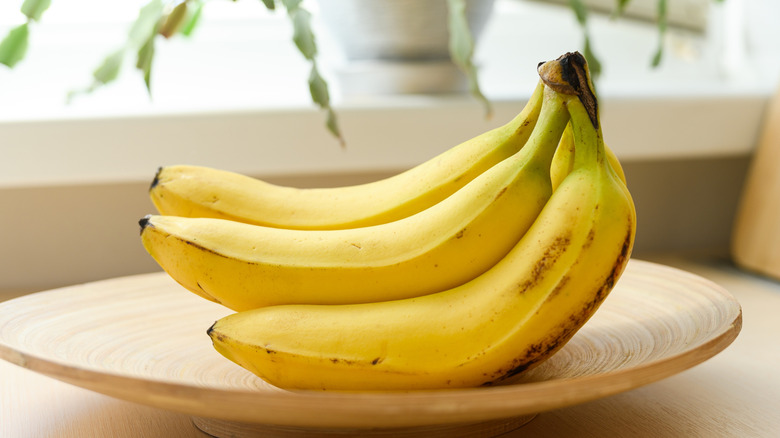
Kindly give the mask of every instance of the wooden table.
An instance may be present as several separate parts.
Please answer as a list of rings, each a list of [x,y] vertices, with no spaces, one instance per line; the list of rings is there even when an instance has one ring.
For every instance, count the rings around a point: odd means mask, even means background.
[[[682,268],[710,279],[726,288],[739,300],[743,308],[743,329],[736,341],[723,352],[699,366],[659,382],[628,392],[592,402],[540,414],[527,425],[505,436],[512,437],[749,437],[775,437],[780,436],[780,319],[780,283],[741,272],[726,263],[707,259],[662,258],[657,261]],[[0,438],[50,437],[202,437],[207,436],[192,425],[188,416],[114,399],[43,376],[0,360]]]

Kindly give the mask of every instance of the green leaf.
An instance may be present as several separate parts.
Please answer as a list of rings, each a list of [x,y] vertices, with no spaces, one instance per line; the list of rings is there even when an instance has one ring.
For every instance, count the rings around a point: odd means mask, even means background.
[[[25,0],[21,7],[21,12],[27,17],[31,20],[40,21],[42,14],[50,7],[51,0]]]
[[[659,36],[659,40],[657,48],[651,60],[651,67],[656,68],[660,65],[663,55],[664,43],[664,39],[667,28],[667,0],[658,0],[658,15],[657,19]]]
[[[312,65],[310,75],[308,80],[309,84],[310,93],[313,101],[323,108],[329,107],[330,101],[328,86],[326,82],[322,77],[317,69],[316,65]]]
[[[317,48],[314,35],[311,26],[311,14],[304,9],[296,7],[292,10],[287,10],[293,26],[293,41],[303,56],[309,60],[313,60],[317,54]]]
[[[482,92],[479,85],[478,76],[475,65],[471,64],[468,71],[465,72],[468,80],[469,86],[469,90],[472,96],[481,102],[485,110],[486,117],[491,117],[493,112],[492,104]]]
[[[158,24],[164,13],[164,6],[162,0],[152,0],[141,9],[137,18],[130,30],[128,40],[128,45],[131,50],[136,50],[148,40],[150,34],[156,31]]]
[[[593,51],[592,49],[589,35],[586,32],[583,51],[583,55],[586,59],[590,73],[592,78],[597,78],[601,74],[602,70],[602,66],[600,61]]]
[[[299,7],[302,2],[302,0],[281,0],[281,1],[284,6],[288,11],[292,11],[299,8]]]
[[[330,97],[327,83],[320,74],[314,62],[312,66],[308,82],[311,96],[313,101],[326,111],[327,115],[326,126],[330,133],[338,139],[342,146],[344,146],[344,140],[338,125],[336,115],[330,105]]]
[[[330,105],[330,97],[327,83],[318,71],[316,64],[317,48],[315,38],[311,26],[311,14],[306,10],[300,7],[301,0],[281,0],[286,9],[293,28],[293,41],[303,57],[311,62],[311,72],[308,80],[310,93],[314,103],[327,112],[326,128],[344,145],[344,141],[339,129],[335,113]]]
[[[69,101],[76,94],[93,91],[98,87],[113,81],[119,76],[125,56],[128,51],[136,51],[138,58],[135,66],[143,71],[147,88],[150,92],[150,75],[152,60],[154,52],[153,40],[157,33],[164,12],[162,0],[152,0],[141,9],[137,18],[131,27],[126,45],[107,56],[102,63],[93,73],[94,80],[92,85],[84,90],[70,92],[68,97]]]
[[[97,88],[102,85],[104,85],[116,79],[120,73],[125,54],[125,49],[124,47],[113,52],[104,59],[101,64],[93,73],[93,82],[90,86],[83,89],[72,90],[67,93],[67,101],[69,102],[75,97],[80,94],[93,92]]]
[[[326,126],[329,131],[332,135],[338,139],[342,147],[346,145],[342,134],[338,125],[336,115],[332,108],[328,107],[327,112]]]
[[[448,0],[448,23],[450,36],[449,41],[449,48],[452,59],[456,64],[463,66],[469,64],[474,50],[474,42],[468,24],[465,9],[465,0]]]
[[[153,33],[139,50],[137,56],[136,68],[140,70],[143,74],[147,91],[151,96],[151,83],[150,85],[152,63],[155,51],[155,39],[156,35]]]
[[[626,7],[627,7],[631,0],[616,0],[616,4],[614,9],[612,12],[611,18],[616,18],[620,16],[624,13]]]
[[[651,66],[652,68],[656,68],[661,65],[660,64],[662,60],[663,54],[663,48],[661,44],[660,43],[651,59]]]
[[[488,117],[492,114],[492,107],[489,100],[485,97],[480,88],[477,69],[472,60],[475,48],[474,40],[468,24],[468,20],[466,14],[466,5],[465,0],[448,0],[449,51],[452,60],[461,70],[466,75],[469,85],[470,93],[482,103]]]
[[[569,4],[574,13],[582,31],[583,41],[583,56],[587,59],[591,77],[594,81],[600,75],[602,67],[600,61],[593,51],[588,28],[588,11],[582,0],[570,0]]]
[[[188,8],[188,13],[184,23],[178,31],[183,35],[189,37],[197,26],[201,17],[204,3],[201,1],[196,1],[195,7],[194,11]]]
[[[93,76],[96,82],[102,84],[106,84],[116,79],[118,76],[121,69],[125,53],[124,49],[120,49],[107,56],[99,67],[93,72]]]
[[[0,43],[0,64],[3,64],[9,67],[13,67],[24,58],[27,50],[29,37],[29,28],[27,22],[12,29]]]
[[[155,50],[155,39],[158,33],[163,34],[166,38],[174,33],[181,24],[186,14],[186,2],[182,2],[173,9],[170,14],[164,16],[164,6],[162,0],[152,0],[141,9],[138,17],[131,28],[126,49],[136,51],[136,68],[142,72],[147,91],[151,96],[151,71]],[[165,30],[168,35],[162,33],[165,25],[169,26]]]
[[[262,0],[263,3],[268,10],[275,10],[275,0]]]
[[[570,6],[573,11],[578,22],[580,26],[585,27],[587,23],[587,9],[582,0],[570,0]]]
[[[162,22],[159,27],[158,33],[164,37],[169,38],[175,34],[184,23],[188,15],[188,3],[185,0],[176,6],[169,14],[162,19]]]

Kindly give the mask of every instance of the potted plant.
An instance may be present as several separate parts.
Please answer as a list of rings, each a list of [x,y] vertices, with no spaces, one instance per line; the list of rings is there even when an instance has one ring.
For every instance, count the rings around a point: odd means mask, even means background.
[[[478,70],[473,60],[475,40],[484,25],[494,0],[318,0],[323,19],[330,22],[337,35],[349,29],[366,27],[382,37],[341,38],[346,55],[355,59],[397,59],[402,56],[413,59],[425,58],[434,61],[441,71],[441,60],[447,58],[462,73],[471,94],[484,105],[487,115],[491,112],[490,102],[481,91],[478,78]],[[101,64],[94,70],[92,85],[75,93],[89,92],[116,79],[126,58],[132,58],[140,71],[149,90],[156,43],[159,39],[191,34],[201,16],[205,0],[150,0],[139,12],[129,31],[125,44],[107,55]],[[303,0],[260,0],[268,10],[284,9],[293,29],[293,42],[302,55],[311,65],[308,83],[312,101],[324,111],[328,130],[343,142],[335,112],[331,105],[329,86],[320,71],[318,63],[318,48],[312,25],[312,14],[303,6]],[[20,9],[27,21],[11,30],[0,42],[0,64],[12,67],[23,59],[27,50],[31,22],[39,21],[52,0],[24,0]],[[583,32],[583,53],[588,60],[592,75],[597,78],[601,65],[592,50],[587,25],[589,0],[549,0],[569,3]],[[663,37],[667,24],[667,0],[647,0],[657,2],[657,20],[659,32]],[[625,11],[631,0],[614,0],[613,17],[619,16]],[[408,24],[415,21],[422,23],[415,28],[400,28],[401,32],[392,36],[389,29],[403,23]],[[662,37],[652,61],[653,66],[660,64],[663,48]],[[412,19],[399,18],[403,12],[412,12]],[[417,34],[422,30],[434,32],[426,35]],[[383,20],[371,19],[371,13]],[[452,68],[443,68],[452,75]]]

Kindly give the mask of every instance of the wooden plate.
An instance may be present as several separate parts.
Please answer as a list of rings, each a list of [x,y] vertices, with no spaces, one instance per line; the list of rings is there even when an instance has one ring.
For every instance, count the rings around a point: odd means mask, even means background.
[[[196,426],[215,436],[238,436],[261,432],[268,436],[321,432],[333,436],[349,433],[440,436],[495,435],[520,426],[540,412],[620,393],[667,377],[705,361],[727,347],[737,336],[741,327],[741,305],[721,287],[696,275],[662,265],[632,259],[620,282],[598,312],[558,354],[510,385],[460,390],[355,393],[288,391],[272,387],[216,353],[206,333],[207,327],[230,311],[187,292],[163,273],[125,277],[37,293],[0,303],[0,358],[29,369],[110,396],[191,415]]]

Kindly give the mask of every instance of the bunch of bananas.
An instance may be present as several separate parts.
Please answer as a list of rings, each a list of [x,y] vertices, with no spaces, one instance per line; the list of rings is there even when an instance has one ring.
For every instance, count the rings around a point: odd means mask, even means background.
[[[636,214],[619,161],[603,142],[596,101],[585,59],[576,51],[538,66],[540,81],[526,107],[509,123],[454,147],[431,160],[390,178],[357,186],[317,189],[282,187],[226,171],[190,166],[160,168],[149,191],[160,214],[141,219],[141,239],[147,251],[169,275],[190,291],[237,311],[213,324],[207,331],[217,352],[276,386],[293,389],[379,390],[466,387],[497,384],[545,360],[563,346],[597,309],[623,272],[634,243]]]

